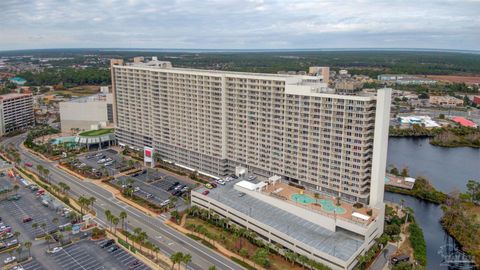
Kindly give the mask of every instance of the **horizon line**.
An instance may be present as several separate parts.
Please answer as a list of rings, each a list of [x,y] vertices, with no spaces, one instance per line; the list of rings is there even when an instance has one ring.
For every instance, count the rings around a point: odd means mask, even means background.
[[[164,52],[194,52],[198,53],[215,52],[301,52],[312,51],[310,52],[333,51],[413,51],[436,52],[480,53],[480,49],[454,49],[432,48],[384,48],[380,47],[376,48],[368,48],[364,47],[354,48],[292,48],[270,49],[230,49],[226,48],[222,49],[194,48],[143,48],[111,47],[88,47],[84,48],[78,47],[80,48],[49,48],[27,49],[0,50],[0,53],[7,52],[37,51],[67,50],[88,50],[111,51],[125,51]]]

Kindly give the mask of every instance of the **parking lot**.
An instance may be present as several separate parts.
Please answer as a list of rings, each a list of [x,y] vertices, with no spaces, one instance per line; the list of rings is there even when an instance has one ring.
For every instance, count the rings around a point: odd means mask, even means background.
[[[164,204],[171,197],[176,195],[179,199],[177,202],[177,207],[181,207],[185,205],[181,195],[187,194],[188,190],[196,186],[192,183],[166,174],[152,169],[144,169],[143,171],[127,176],[121,176],[114,180],[112,180],[112,183],[120,187],[130,185],[130,180],[134,182],[131,184],[134,189],[136,195],[152,201],[154,203],[158,205]]]
[[[34,259],[27,262],[21,263],[18,264],[18,266],[26,270],[43,270],[47,268],[42,267],[42,265]]]
[[[133,164],[127,160],[121,157],[116,151],[111,149],[106,149],[108,150],[104,150],[93,152],[78,156],[78,162],[75,167],[80,167],[88,166],[94,169],[94,172],[102,173],[106,171],[110,177],[117,174],[123,170],[128,169]]]
[[[95,242],[90,240],[84,240],[73,245],[64,248],[60,251],[54,254],[50,255],[58,265],[60,269],[68,270],[81,269],[136,269],[140,270],[151,269],[139,261],[127,252],[121,248],[114,251],[108,251],[112,246],[101,248],[100,245],[108,240],[99,241]]]
[[[14,182],[6,177],[0,177],[0,186],[9,182],[20,186],[18,192],[19,198],[15,200],[4,200],[0,202],[0,208],[1,226],[11,227],[11,234],[5,241],[9,242],[18,240],[22,248],[19,254],[15,249],[13,252],[0,254],[0,263],[13,259],[12,262],[18,262],[19,269],[30,269],[34,270],[51,269],[150,269],[120,247],[115,250],[108,250],[112,247],[101,248],[102,241],[93,241],[89,239],[90,234],[82,232],[72,237],[71,232],[62,232],[64,237],[62,243],[70,242],[52,254],[46,252],[54,247],[60,247],[60,243],[52,240],[49,244],[45,239],[34,239],[49,232],[54,238],[58,236],[52,232],[61,231],[59,226],[69,223],[69,217],[64,213],[65,205],[53,198],[49,198],[44,195],[38,194],[41,189],[32,188],[20,182]],[[32,260],[24,261],[30,255],[24,244],[27,241],[32,243],[30,250]],[[48,205],[44,205],[42,200],[49,199]],[[18,236],[13,236],[14,232],[21,232]],[[78,242],[70,243],[75,237]],[[24,219],[27,217],[32,219]]]
[[[62,216],[63,204],[57,200],[47,195],[36,197],[37,190],[36,192],[24,187],[20,189],[17,194],[21,196],[19,200],[6,200],[1,203],[2,213],[8,213],[8,216],[4,215],[2,217],[11,223],[20,225],[24,231],[28,233],[30,237],[34,238],[42,235],[45,233],[56,231],[59,225],[67,224],[69,221],[68,217]],[[31,221],[24,222],[27,218],[31,218]],[[42,203],[48,202],[48,206]],[[34,226],[31,224],[37,224]]]

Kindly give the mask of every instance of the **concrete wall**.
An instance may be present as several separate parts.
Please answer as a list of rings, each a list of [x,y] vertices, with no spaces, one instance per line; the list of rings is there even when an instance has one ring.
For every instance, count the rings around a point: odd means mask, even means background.
[[[370,189],[370,200],[369,205],[373,208],[381,208],[381,204],[383,204],[384,192],[386,164],[388,144],[388,137],[390,117],[391,96],[392,90],[391,88],[378,89],[377,95],[375,121],[374,140],[372,162],[372,167]]]
[[[107,102],[103,101],[94,101],[92,102],[63,102],[59,104],[60,110],[60,114],[61,126],[62,132],[70,132],[72,128],[78,128],[81,130],[90,130],[91,124],[98,124],[101,122],[108,122],[107,107]]]

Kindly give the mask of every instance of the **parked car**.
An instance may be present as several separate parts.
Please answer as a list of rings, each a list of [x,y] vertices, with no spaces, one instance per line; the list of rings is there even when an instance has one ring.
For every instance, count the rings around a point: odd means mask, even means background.
[[[169,204],[170,202],[170,200],[168,199],[164,201],[161,203],[161,206],[165,206]]]
[[[26,162],[25,163],[24,162],[25,166],[30,167],[34,166],[30,163]]]
[[[16,194],[10,196],[6,199],[9,201],[15,201],[20,199],[21,197],[20,195]]]
[[[113,252],[119,249],[117,245],[112,245],[108,250],[108,252]]]
[[[105,163],[104,166],[109,166],[113,165],[114,161],[109,161]]]
[[[14,256],[10,256],[12,257],[8,257],[4,260],[4,264],[8,264],[13,262],[16,261],[16,257]]]
[[[250,180],[251,181],[256,179],[256,176],[252,175],[251,174],[248,178],[248,180]]]
[[[49,250],[47,250],[47,253],[54,254],[62,250],[64,248],[60,247],[55,247]]]
[[[17,239],[13,239],[6,244],[8,248],[9,247],[10,247],[18,244],[18,240]]]
[[[209,190],[206,190],[201,193],[204,195],[208,195],[209,194]]]
[[[171,191],[172,190],[178,185],[178,182],[177,182],[173,184],[167,189],[167,191]]]
[[[134,261],[130,263],[129,263],[128,267],[129,265],[129,269],[133,269],[140,265],[140,261],[136,260]]]
[[[6,240],[12,238],[14,235],[11,233],[4,233],[0,238],[0,240],[3,240],[1,241]]]
[[[404,254],[400,254],[402,255],[395,256],[391,258],[392,265],[393,264],[395,265],[401,262],[404,262],[409,261],[409,256]]]
[[[108,247],[115,243],[115,241],[111,239],[101,244],[100,247],[103,248]]]
[[[208,189],[212,189],[213,187],[211,183],[207,183],[206,185],[205,183],[205,187]]]
[[[225,181],[220,179],[216,181],[218,184],[225,185]]]
[[[23,223],[31,222],[33,219],[31,216],[27,216],[23,218]]]
[[[42,205],[46,206],[47,208],[49,206],[49,202],[46,200],[42,200]]]
[[[151,194],[147,194],[146,196],[147,200],[149,198],[153,198],[153,195]]]
[[[97,161],[97,164],[101,164],[106,162],[106,160],[105,159],[101,159]]]
[[[135,187],[134,190],[134,192],[136,192],[140,191],[140,188],[139,187]]]
[[[38,190],[36,194],[37,197],[41,196],[45,194],[45,190],[41,189],[42,190]]]

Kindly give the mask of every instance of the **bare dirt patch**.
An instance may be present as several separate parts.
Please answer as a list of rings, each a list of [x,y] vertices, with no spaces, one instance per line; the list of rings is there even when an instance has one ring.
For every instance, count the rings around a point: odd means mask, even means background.
[[[427,78],[429,78],[440,81],[454,83],[477,84],[480,84],[480,75],[478,76],[465,76],[445,75],[428,75]]]

